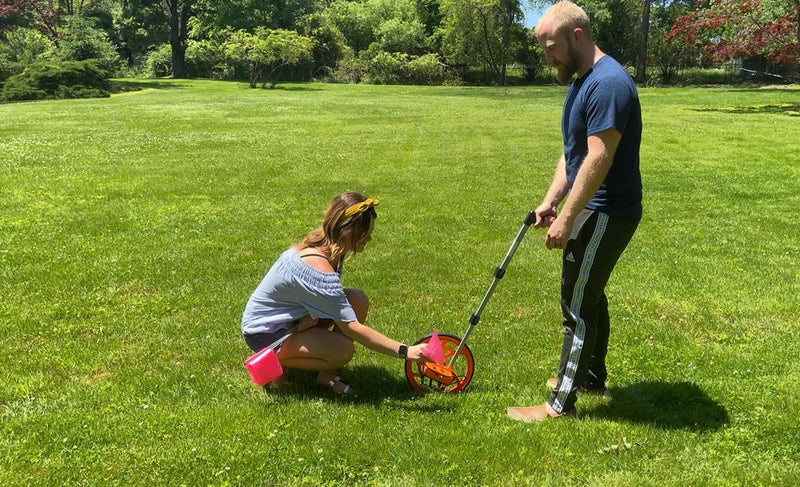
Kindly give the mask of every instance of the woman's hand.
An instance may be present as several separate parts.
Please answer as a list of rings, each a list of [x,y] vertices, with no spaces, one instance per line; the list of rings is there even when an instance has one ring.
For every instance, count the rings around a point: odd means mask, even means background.
[[[419,362],[422,361],[432,362],[432,359],[423,355],[422,352],[427,346],[426,342],[418,345],[409,346],[407,353],[407,360]]]

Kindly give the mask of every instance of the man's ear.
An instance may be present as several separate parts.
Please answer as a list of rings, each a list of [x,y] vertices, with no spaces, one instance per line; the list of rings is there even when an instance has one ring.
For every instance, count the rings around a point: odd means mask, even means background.
[[[576,27],[573,31],[573,37],[575,41],[579,41],[584,35],[584,31],[580,27]]]

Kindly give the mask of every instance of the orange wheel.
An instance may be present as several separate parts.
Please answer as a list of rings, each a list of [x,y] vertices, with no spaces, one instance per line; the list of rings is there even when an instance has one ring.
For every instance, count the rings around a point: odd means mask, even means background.
[[[456,351],[461,340],[458,336],[447,334],[438,334],[445,359],[445,366],[426,362],[420,363],[409,361],[405,362],[405,374],[408,382],[414,389],[427,389],[449,393],[455,393],[463,391],[469,384],[472,379],[474,371],[474,359],[471,351],[466,344],[461,348],[458,355],[451,365],[451,359]],[[415,344],[428,343],[433,335],[428,335],[418,340]]]

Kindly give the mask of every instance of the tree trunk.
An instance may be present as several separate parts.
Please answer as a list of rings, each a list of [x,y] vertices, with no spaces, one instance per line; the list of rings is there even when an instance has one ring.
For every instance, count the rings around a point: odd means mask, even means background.
[[[488,24],[489,14],[480,9],[480,7],[474,7],[480,19],[482,34],[482,39],[485,46],[486,56],[484,60],[484,63],[488,64],[498,83],[500,82],[500,67],[494,55],[492,47],[490,30]]]
[[[501,13],[503,31],[502,33],[501,60],[501,70],[498,82],[498,86],[505,86],[508,60],[508,52],[510,48],[510,42],[511,32],[514,21],[514,16],[517,5],[516,1],[506,2],[502,4],[504,9]]]
[[[636,64],[636,81],[640,84],[644,84],[646,80],[647,54],[648,52],[649,26],[650,6],[652,0],[643,0],[643,10],[641,24],[641,34]]]
[[[793,0],[794,6],[796,26],[796,33],[797,41],[800,45],[800,0]],[[793,68],[795,74],[800,73],[800,59],[798,59]]]
[[[800,43],[800,0],[794,0],[795,17],[796,23],[796,34],[798,43]]]
[[[171,57],[173,78],[179,79],[183,79],[187,78],[186,73],[185,51],[186,51],[185,47],[178,43],[171,41],[171,46],[172,50]]]
[[[185,56],[188,39],[188,21],[192,6],[193,0],[164,0],[164,7],[169,20],[170,35],[171,55],[173,78],[183,79],[187,77],[186,68]]]

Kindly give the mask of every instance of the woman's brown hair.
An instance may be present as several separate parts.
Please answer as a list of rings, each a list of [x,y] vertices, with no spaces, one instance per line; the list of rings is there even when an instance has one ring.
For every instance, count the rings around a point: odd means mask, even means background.
[[[346,192],[335,197],[330,204],[323,218],[322,226],[310,231],[301,244],[301,248],[315,247],[327,252],[330,257],[330,261],[333,266],[338,268],[348,252],[354,250],[357,242],[364,238],[368,234],[372,219],[378,218],[374,208],[378,200],[368,199],[363,195],[356,192]]]

